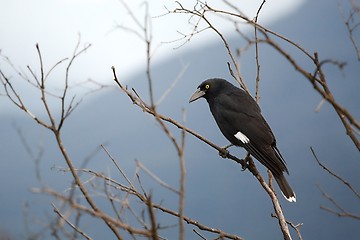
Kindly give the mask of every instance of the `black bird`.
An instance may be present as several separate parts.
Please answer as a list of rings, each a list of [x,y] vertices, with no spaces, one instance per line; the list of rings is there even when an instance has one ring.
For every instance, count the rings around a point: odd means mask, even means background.
[[[243,147],[254,157],[261,163],[271,171],[283,194],[286,199],[291,202],[296,202],[296,197],[294,192],[291,188],[284,176],[283,172],[288,172],[285,162],[277,147],[275,138],[269,126],[261,114],[261,110],[256,102],[248,93],[241,89],[236,87],[224,79],[214,78],[205,81],[199,85],[197,90],[190,98],[189,103],[190,103],[202,97],[206,98],[213,116],[218,126],[225,137],[234,145]]]

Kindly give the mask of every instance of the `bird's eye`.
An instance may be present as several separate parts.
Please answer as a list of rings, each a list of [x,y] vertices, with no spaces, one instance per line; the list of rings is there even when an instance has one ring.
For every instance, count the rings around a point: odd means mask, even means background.
[[[207,85],[206,83],[205,88],[207,91],[210,87],[210,85],[208,84]]]

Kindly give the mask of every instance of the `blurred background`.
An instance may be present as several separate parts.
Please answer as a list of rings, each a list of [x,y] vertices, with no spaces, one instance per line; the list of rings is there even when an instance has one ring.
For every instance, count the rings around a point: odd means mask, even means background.
[[[222,147],[228,144],[216,126],[205,100],[188,105],[188,99],[202,81],[208,78],[221,77],[235,83],[228,71],[227,63],[231,60],[219,37],[209,30],[196,34],[188,43],[183,34],[190,34],[194,24],[187,14],[172,14],[168,11],[178,6],[172,1],[125,1],[126,6],[119,1],[44,1],[0,1],[2,11],[0,25],[0,70],[9,77],[31,111],[37,116],[46,119],[39,92],[16,74],[30,75],[27,65],[40,75],[38,55],[34,44],[39,44],[45,69],[49,70],[61,59],[71,57],[78,43],[78,49],[92,45],[76,59],[69,74],[70,94],[82,102],[65,123],[62,134],[64,144],[75,165],[80,166],[87,160],[86,168],[105,173],[116,179],[122,179],[112,162],[99,147],[103,143],[132,179],[139,161],[170,185],[179,188],[179,165],[177,156],[172,144],[153,119],[142,112],[113,84],[111,66],[115,66],[120,80],[148,100],[148,87],[146,79],[146,46],[136,33],[142,33],[133,17],[143,21],[147,7],[151,22],[152,38],[152,69],[155,102],[159,100],[177,78],[176,84],[157,107],[159,112],[182,122],[182,108],[186,113],[185,125]],[[359,152],[349,138],[335,111],[326,102],[318,112],[314,111],[322,99],[310,84],[281,56],[267,45],[260,45],[259,58],[261,67],[260,104],[263,114],[276,135],[279,149],[286,160],[290,173],[288,179],[297,194],[297,202],[293,204],[280,199],[286,217],[295,224],[302,223],[300,230],[304,239],[359,239],[359,220],[337,216],[321,209],[320,205],[334,209],[333,204],[321,194],[323,190],[338,202],[346,211],[359,215],[359,200],[342,184],[323,170],[316,162],[310,150],[312,146],[319,160],[359,190],[360,169]],[[14,106],[4,94],[4,88],[0,89],[0,236],[4,239],[52,239],[51,231],[45,227],[54,214],[51,204],[56,200],[43,194],[34,194],[31,189],[42,186],[47,186],[66,193],[73,179],[64,169],[65,165],[52,134]],[[282,235],[277,225],[277,220],[271,217],[273,209],[267,195],[250,173],[231,161],[220,158],[215,150],[187,134],[185,147],[186,181],[185,215],[205,224],[248,239],[280,239]],[[259,23],[292,40],[311,53],[318,52],[321,60],[329,59],[347,63],[342,70],[332,65],[324,67],[327,79],[337,101],[347,108],[356,119],[360,119],[359,96],[359,62],[344,22],[350,13],[351,1],[267,1],[260,12]],[[238,57],[242,74],[251,92],[255,95],[256,64],[254,46],[251,46]],[[163,188],[144,173],[142,182],[146,190],[152,192],[154,200],[176,210],[178,205],[178,196]],[[228,40],[233,51],[246,45],[244,39],[236,33],[232,24],[225,19],[209,16]],[[60,93],[64,85],[66,64],[60,64],[47,79],[48,88]],[[82,228],[95,239],[108,239],[114,237],[90,218],[83,220]],[[315,70],[311,62],[298,50],[283,41],[278,41],[304,68],[313,74]],[[262,1],[243,1],[235,5],[250,18],[254,18]],[[177,228],[171,227],[163,230],[164,238],[177,239]],[[166,225],[177,224],[177,220],[157,213],[158,221]],[[186,239],[199,239],[192,231],[193,226],[186,226]],[[242,158],[246,154],[242,149],[230,148],[230,152]],[[59,114],[60,110],[56,98],[49,100],[53,110]],[[208,4],[219,9],[230,9],[224,2]],[[249,36],[253,36],[253,30],[244,24],[239,27]],[[181,136],[178,129],[170,127],[176,137]],[[190,8],[196,4],[193,0],[185,4]],[[354,31],[354,38],[359,41],[359,31]],[[262,173],[266,174],[265,169],[257,164]]]

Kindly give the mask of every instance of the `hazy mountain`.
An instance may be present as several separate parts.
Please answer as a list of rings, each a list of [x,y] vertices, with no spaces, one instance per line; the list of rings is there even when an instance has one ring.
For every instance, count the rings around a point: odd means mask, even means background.
[[[313,146],[321,161],[359,188],[359,153],[346,135],[343,127],[335,112],[326,103],[318,114],[313,111],[321,99],[313,90],[311,85],[288,64],[286,60],[269,47],[260,46],[261,77],[260,94],[263,113],[276,135],[279,147],[287,162],[290,172],[289,181],[295,190],[298,202],[294,204],[281,199],[287,219],[295,223],[303,223],[301,230],[304,239],[356,239],[359,234],[358,221],[337,217],[320,209],[320,204],[332,207],[331,203],[323,198],[317,184],[351,212],[358,211],[359,203],[344,186],[328,175],[316,164],[309,147]],[[112,155],[116,157],[129,176],[133,176],[135,166],[134,159],[138,159],[171,185],[178,187],[179,163],[172,145],[152,119],[132,104],[119,89],[115,88],[92,95],[72,114],[64,128],[63,136],[65,145],[77,166],[99,145],[105,142]],[[248,171],[242,172],[239,166],[228,160],[222,160],[214,150],[188,135],[186,139],[186,198],[185,211],[186,215],[214,227],[251,239],[281,239],[281,233],[277,226],[277,221],[270,216],[273,210],[267,195]],[[38,186],[35,173],[35,165],[25,150],[15,129],[14,124],[20,129],[34,153],[39,145],[44,147],[45,151],[40,167],[44,183],[61,191],[65,191],[71,181],[67,174],[58,170],[56,166],[64,166],[52,136],[20,113],[0,116],[0,151],[1,203],[0,228],[19,238],[24,232],[22,204],[27,201],[32,215],[51,215],[51,199],[29,193],[28,188]],[[358,65],[336,2],[320,1],[309,1],[295,14],[268,27],[293,40],[311,51],[318,51],[321,59],[334,59],[347,62],[344,73],[331,66],[325,68],[328,80],[338,100],[359,119],[360,111],[358,104],[360,87]],[[200,82],[211,77],[224,77],[231,81],[226,64],[229,58],[219,39],[215,37],[213,42],[191,51],[173,51],[167,60],[154,66],[153,73],[155,95],[157,100],[171,84],[184,65],[188,63],[189,67],[179,82],[159,107],[158,111],[182,122],[181,109],[186,110],[186,125],[219,145],[227,145],[226,141],[219,131],[210,113],[205,100],[188,105],[188,99]],[[241,69],[253,94],[256,69],[253,49],[249,49],[241,58]],[[163,200],[164,206],[177,206],[177,197],[150,181],[144,181],[145,187],[152,190],[156,200]],[[89,163],[89,168],[110,173],[120,179],[111,162],[101,151]],[[127,83],[130,87],[134,87],[140,95],[147,99],[147,82],[142,67]],[[289,47],[290,52],[296,54],[298,60],[312,72],[311,64],[299,51]],[[96,239],[108,237],[99,229],[84,228]],[[235,36],[230,40],[233,46],[242,45],[241,39]],[[230,148],[232,152],[242,157],[245,153],[240,149]],[[187,239],[196,239],[189,226],[187,230]],[[163,235],[170,238],[175,233],[171,229]],[[169,219],[170,224],[177,223],[176,219]],[[103,75],[111,77],[110,65],[109,71]],[[158,213],[158,219],[168,219]],[[170,127],[178,137],[178,130]],[[286,46],[285,42],[279,40],[279,44]]]

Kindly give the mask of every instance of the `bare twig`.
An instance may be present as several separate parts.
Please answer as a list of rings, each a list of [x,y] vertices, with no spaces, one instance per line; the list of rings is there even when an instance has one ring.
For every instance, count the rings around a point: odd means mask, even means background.
[[[360,216],[356,215],[357,214],[350,213],[347,211],[337,203],[337,201],[324,191],[318,186],[318,187],[322,193],[322,195],[332,203],[339,211],[340,212],[331,209],[322,205],[321,204],[320,208],[326,211],[336,215],[340,217],[347,217],[355,219],[360,220]],[[311,146],[310,149],[314,157],[314,158],[320,167],[321,167],[332,176],[343,184],[352,191],[353,194],[360,200],[360,196],[358,192],[354,189],[350,183],[335,173],[322,163],[321,163],[316,154],[314,149]]]
[[[316,161],[324,170],[337,179],[351,190],[355,196],[359,199],[360,199],[360,194],[354,189],[350,183],[343,178],[336,174],[331,170],[323,164],[320,161],[317,156],[313,147],[310,147],[310,149]]]
[[[359,151],[360,149],[360,143],[358,139],[354,133],[353,128],[360,130],[360,122],[345,108],[338,103],[333,96],[330,89],[327,85],[325,76],[322,70],[322,63],[318,59],[318,55],[316,52],[312,58],[311,56],[312,61],[315,63],[316,73],[320,75],[320,80],[315,76],[304,69],[298,64],[293,57],[277,44],[269,38],[266,38],[265,42],[267,43],[275,49],[288,60],[291,65],[309,81],[317,92],[328,102],[329,102],[338,115],[344,126],[347,134],[353,142]]]
[[[208,28],[212,30],[219,36],[223,43],[225,48],[227,51],[229,56],[230,56],[232,64],[234,65],[236,72],[236,77],[234,74],[235,79],[240,85],[243,89],[249,93],[249,91],[243,78],[238,64],[232,51],[228,42],[222,32],[212,24],[212,23],[205,15],[206,11],[211,11],[215,10],[205,3],[201,3],[199,0],[197,3],[200,8],[201,9],[196,9],[196,7],[195,6],[192,10],[185,8],[178,2],[179,8],[177,8],[172,12],[175,13],[182,13],[189,14],[192,16],[196,16],[206,22]]]
[[[303,239],[301,233],[299,229],[303,224],[303,223],[294,224],[293,222],[286,220],[287,224],[291,226],[296,232],[299,238],[299,240],[302,240]],[[275,214],[271,214],[272,217],[277,218],[277,216]]]
[[[84,237],[85,238],[89,240],[93,239],[92,238],[88,236],[85,232],[80,229],[73,224],[64,216],[62,214],[59,210],[55,205],[55,204],[52,203],[53,208],[55,213],[59,215],[59,217],[63,219],[66,223],[78,233]]]
[[[140,161],[136,160],[137,167],[140,169],[141,169],[152,178],[162,186],[167,189],[177,194],[180,194],[180,191],[175,189],[162,180],[162,179],[152,172],[141,163]]]
[[[259,55],[258,36],[257,26],[259,14],[266,1],[267,0],[263,0],[263,1],[257,11],[256,16],[254,21],[256,24],[254,25],[255,41],[255,55],[257,70],[257,74],[255,82],[256,82],[255,98],[257,103],[259,103],[260,98],[259,91],[260,73],[260,68]]]
[[[121,168],[115,159],[111,155],[105,147],[104,145],[101,145],[102,149],[105,151],[108,156],[112,161],[118,170],[125,179],[126,181],[130,186],[130,187],[134,189],[135,188],[132,183]]]
[[[223,230],[210,227],[207,226],[197,221],[192,219],[185,216],[184,217],[184,221],[188,224],[194,225],[195,226],[199,229],[205,231],[217,234],[225,238],[237,240],[242,240],[244,239],[240,237],[235,235],[224,232]],[[176,212],[171,210],[167,209],[160,205],[154,205],[154,207],[164,212],[177,217],[180,217],[179,213]]]
[[[347,211],[334,199],[328,194],[324,191],[318,186],[323,196],[333,204],[338,210],[338,211],[331,209],[322,205],[320,205],[320,209],[321,209],[328,212],[333,214],[339,217],[346,217],[358,220],[360,220],[360,215],[358,215],[351,213]]]
[[[153,240],[157,240],[159,239],[157,231],[158,226],[157,225],[155,218],[154,210],[151,198],[151,194],[148,195],[146,203],[148,207],[149,217],[150,215],[151,228],[151,232],[152,238]]]
[[[193,229],[193,232],[201,238],[201,239],[206,240],[206,238],[199,233],[196,229]]]
[[[338,212],[331,209],[322,205],[320,207],[321,209],[333,214],[339,217],[346,217],[351,218],[356,220],[360,220],[360,215],[355,215],[355,214],[344,211],[342,212]],[[332,202],[334,201],[331,197],[327,195],[327,196],[325,195],[328,200]]]
[[[357,41],[355,34],[356,30],[359,30],[360,22],[358,18],[360,14],[360,10],[355,1],[352,1],[351,5],[352,5],[346,17],[344,11],[340,5],[340,1],[339,4],[340,13],[341,15],[344,23],[348,32],[349,37],[352,44],[354,48],[356,56],[357,56],[357,60],[360,61],[360,48]]]
[[[113,226],[121,228],[125,230],[134,234],[145,236],[149,236],[151,235],[148,230],[144,230],[135,228],[129,225],[119,221],[104,213],[105,212],[96,211],[92,208],[89,208],[83,205],[74,202],[69,206],[74,209],[88,214],[92,216],[97,217],[101,219],[105,219],[107,223],[108,222],[111,223]],[[43,188],[41,189],[33,189],[31,190],[35,193],[45,193],[52,196],[56,197],[57,199],[65,202],[69,202],[68,198],[49,188]]]
[[[79,104],[79,102],[74,105],[73,104],[75,97],[74,95],[71,101],[66,108],[66,100],[67,94],[69,87],[69,73],[72,66],[75,60],[82,54],[88,50],[91,46],[91,44],[87,44],[86,46],[79,50],[79,48],[81,41],[81,37],[79,33],[79,38],[77,44],[75,48],[72,56],[66,68],[65,77],[65,84],[64,89],[62,93],[61,100],[61,117],[58,126],[58,131],[60,131],[61,127],[62,127],[65,120],[71,113]]]
[[[188,68],[190,64],[188,63],[187,65],[186,63],[180,72],[171,85],[163,94],[157,101],[156,104],[156,106],[159,106],[165,99],[168,95],[173,89],[178,81],[182,78],[183,74],[185,73]]]

